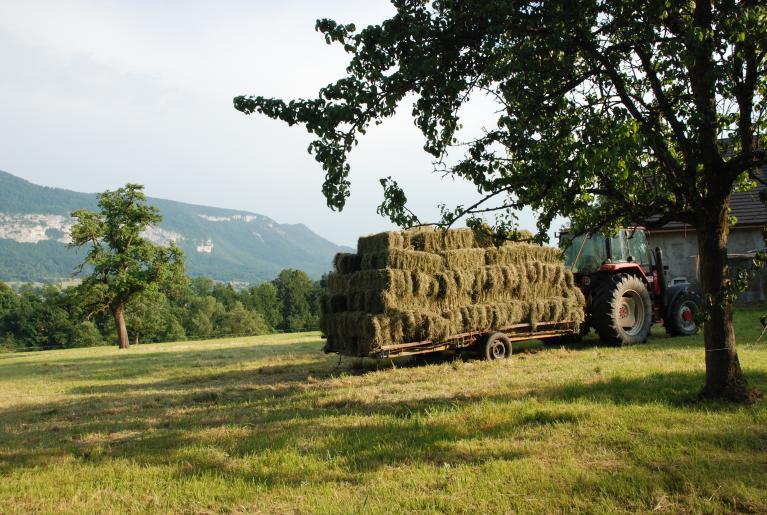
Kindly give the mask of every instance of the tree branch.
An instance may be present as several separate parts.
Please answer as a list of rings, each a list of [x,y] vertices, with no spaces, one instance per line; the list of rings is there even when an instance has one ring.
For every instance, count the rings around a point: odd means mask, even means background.
[[[644,71],[650,83],[651,88],[665,119],[667,120],[689,161],[692,153],[690,147],[686,134],[686,128],[675,114],[668,98],[664,91],[660,80],[654,67],[650,56],[646,49],[638,45],[635,50],[640,59]]]

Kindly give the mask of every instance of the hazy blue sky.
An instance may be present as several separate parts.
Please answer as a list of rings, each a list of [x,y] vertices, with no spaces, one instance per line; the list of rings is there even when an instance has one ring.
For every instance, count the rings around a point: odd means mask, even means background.
[[[343,213],[329,211],[321,194],[322,169],[306,151],[310,139],[303,129],[260,117],[246,117],[232,108],[233,96],[252,93],[286,98],[314,96],[319,88],[342,75],[347,58],[340,48],[326,45],[314,28],[316,18],[326,17],[363,26],[386,19],[394,10],[386,0],[268,1],[43,1],[0,0],[0,168],[39,184],[93,192],[132,182],[143,183],[151,196],[215,206],[255,211],[285,223],[303,222],[318,233],[338,243],[353,244],[359,234],[383,230],[390,225],[374,212],[382,196],[378,177],[391,175],[401,181],[421,218],[435,219],[437,203],[468,203],[477,195],[471,185],[443,180],[431,172],[431,159],[421,150],[422,138],[409,117],[409,105],[403,105],[402,114],[371,130],[352,155],[352,196]],[[480,101],[466,113],[470,127],[494,122],[486,106]],[[534,222],[528,214],[521,219],[522,227],[532,228]]]

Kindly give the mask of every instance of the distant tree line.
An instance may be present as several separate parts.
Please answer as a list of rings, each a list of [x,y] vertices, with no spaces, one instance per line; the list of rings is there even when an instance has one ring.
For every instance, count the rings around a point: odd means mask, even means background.
[[[284,270],[273,281],[241,289],[206,278],[190,278],[166,288],[152,286],[133,297],[125,307],[125,318],[131,343],[141,343],[266,334],[270,332],[312,330],[318,327],[321,283],[313,280],[302,270]],[[15,290],[0,281],[0,348],[11,350],[38,350],[115,344],[118,337],[114,317],[108,312],[89,314],[81,297],[86,293],[79,287],[61,288],[54,286],[25,285]]]

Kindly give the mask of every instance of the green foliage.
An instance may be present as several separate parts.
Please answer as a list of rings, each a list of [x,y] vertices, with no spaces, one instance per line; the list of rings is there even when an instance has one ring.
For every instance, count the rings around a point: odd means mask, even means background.
[[[78,221],[71,229],[72,246],[89,246],[89,251],[83,263],[91,266],[93,270],[79,287],[84,302],[92,312],[104,312],[126,304],[135,296],[146,290],[150,285],[167,286],[182,282],[184,272],[183,251],[172,243],[166,247],[153,244],[140,234],[151,226],[156,226],[162,219],[158,208],[147,205],[142,185],[130,184],[113,192],[108,191],[98,195],[99,214],[82,208],[71,214]]]
[[[237,335],[241,334],[252,335],[264,334],[268,332],[268,326],[263,316],[259,313],[246,309],[240,301],[235,301],[229,310],[224,312],[220,318],[218,325],[220,334],[225,335]]]
[[[81,315],[73,290],[64,290],[51,286],[36,288],[29,285],[22,286],[18,294],[0,282],[0,342],[4,341],[6,346],[19,349],[42,349],[72,347],[77,340],[80,330],[78,320]]]
[[[316,27],[330,43],[339,43],[351,55],[346,76],[320,90],[316,99],[286,101],[258,96],[236,96],[234,107],[247,114],[258,112],[291,125],[300,124],[316,137],[308,147],[325,171],[323,192],[330,207],[342,210],[349,195],[348,155],[368,128],[394,115],[401,101],[413,96],[412,116],[425,138],[424,149],[437,159],[440,172],[471,181],[485,198],[477,204],[444,210],[442,223],[448,225],[460,217],[532,207],[539,216],[537,238],[542,240],[555,217],[569,217],[577,229],[606,230],[653,218],[658,225],[674,220],[697,225],[716,217],[734,184],[767,160],[754,147],[754,136],[767,128],[764,117],[766,82],[764,62],[767,45],[767,8],[763,3],[655,1],[508,2],[499,0],[441,1],[406,0],[395,2],[396,14],[382,23],[361,29],[320,19]],[[460,109],[474,96],[483,95],[497,103],[497,117],[480,137],[467,143],[464,157],[445,169],[443,159],[460,138]],[[418,219],[406,207],[406,195],[394,181],[384,179],[384,201],[378,211],[402,226],[414,225]],[[721,137],[730,137],[728,145],[719,144]]]
[[[207,277],[195,277],[190,280],[190,288],[194,295],[199,296],[208,296],[213,295],[214,288],[216,283],[211,279]]]
[[[282,271],[273,282],[276,289],[276,295],[280,299],[282,319],[278,328],[289,331],[304,330],[317,327],[319,322],[319,301],[321,293],[317,284],[311,280],[305,272],[298,270],[288,269]]]
[[[72,347],[90,347],[103,345],[107,343],[97,326],[93,321],[87,320],[75,325],[70,342]]]
[[[160,288],[154,284],[132,298],[126,305],[127,328],[133,342],[144,343],[218,337],[260,335],[279,330],[316,329],[318,325],[319,301],[323,286],[318,282],[311,281],[305,273],[295,270],[285,270],[280,279],[241,290],[203,278],[179,281],[173,288]],[[17,292],[0,281],[0,350],[33,350],[104,345],[116,340],[115,325],[110,314],[94,314],[83,310],[81,303],[83,293],[80,287],[62,289],[53,286],[39,287],[25,285]]]
[[[18,302],[17,296],[9,286],[4,283],[0,282],[0,320],[9,312],[13,310],[16,306]]]
[[[186,336],[185,330],[176,318],[172,308],[171,302],[167,295],[155,286],[152,286],[137,295],[127,304],[126,315],[128,330],[134,343],[185,340]]]
[[[249,296],[247,304],[250,308],[262,314],[266,322],[270,327],[275,328],[279,326],[281,321],[281,312],[277,289],[272,281],[249,288]]]
[[[89,250],[81,269],[88,264],[93,270],[78,287],[80,302],[90,315],[111,311],[114,317],[121,349],[128,346],[128,337],[124,315],[125,306],[150,288],[166,288],[170,291],[177,288],[185,281],[183,251],[172,242],[167,247],[153,244],[141,234],[149,228],[158,225],[162,219],[157,208],[146,204],[146,198],[143,193],[143,185],[129,184],[113,192],[107,191],[98,195],[99,213],[80,208],[71,215],[78,220],[71,228],[72,245],[78,247],[88,246]],[[150,327],[133,327],[138,330],[153,331],[152,323],[157,323],[158,314],[150,310],[138,310],[146,316]],[[176,337],[183,337],[183,332],[172,326]]]

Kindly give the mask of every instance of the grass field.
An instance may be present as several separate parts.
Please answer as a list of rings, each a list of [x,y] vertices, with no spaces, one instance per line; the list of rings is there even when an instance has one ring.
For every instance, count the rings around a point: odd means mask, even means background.
[[[510,362],[453,361],[383,364],[361,363],[322,354],[319,334],[280,335],[230,340],[144,345],[125,351],[103,348],[0,355],[0,512],[320,512],[324,513],[461,512],[767,512],[767,401],[748,408],[693,401],[704,375],[701,337],[670,339],[657,330],[650,344],[627,348],[599,347],[594,340],[570,348],[543,348],[537,342],[518,349]],[[759,333],[758,310],[735,313],[741,361],[751,384],[767,391],[767,341],[753,345]]]

